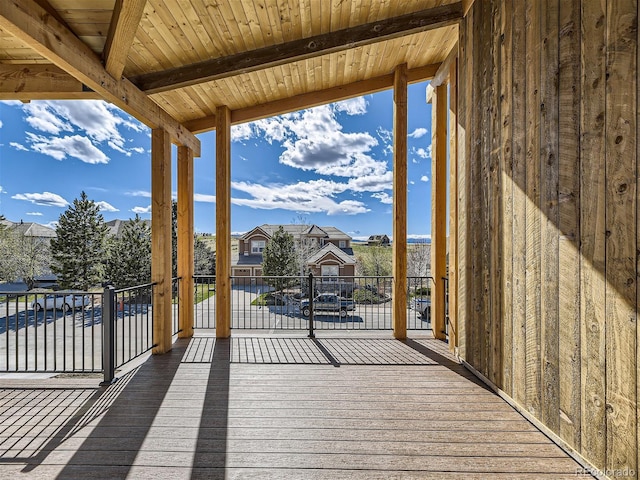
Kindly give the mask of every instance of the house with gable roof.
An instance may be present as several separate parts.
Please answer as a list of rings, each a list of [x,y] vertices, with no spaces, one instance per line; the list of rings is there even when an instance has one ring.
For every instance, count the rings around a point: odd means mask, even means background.
[[[351,237],[335,227],[327,226],[291,224],[284,225],[264,224],[254,228],[238,239],[238,257],[232,259],[231,276],[239,276],[258,277],[262,275],[262,253],[269,240],[281,226],[286,233],[291,234],[297,243],[303,244],[308,256],[305,261],[307,267],[314,275],[335,278],[355,276],[355,261],[351,244]]]

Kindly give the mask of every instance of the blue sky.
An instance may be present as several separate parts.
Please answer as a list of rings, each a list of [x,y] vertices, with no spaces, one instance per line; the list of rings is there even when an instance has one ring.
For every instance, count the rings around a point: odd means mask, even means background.
[[[379,93],[232,127],[232,229],[234,233],[244,232],[262,223],[292,223],[296,221],[335,226],[357,238],[379,233],[392,234],[392,94],[390,90]],[[35,101],[28,103],[0,101],[0,213],[10,220],[53,225],[71,202],[84,190],[90,198],[98,203],[106,220],[132,218],[136,213],[150,219],[150,130],[116,107],[102,101]],[[430,233],[431,111],[425,100],[426,83],[409,85],[408,192],[408,232],[410,237],[423,238]],[[215,232],[215,131],[198,135],[202,142],[202,156],[195,159],[195,225],[198,232]],[[173,190],[175,194],[175,154],[174,150]]]

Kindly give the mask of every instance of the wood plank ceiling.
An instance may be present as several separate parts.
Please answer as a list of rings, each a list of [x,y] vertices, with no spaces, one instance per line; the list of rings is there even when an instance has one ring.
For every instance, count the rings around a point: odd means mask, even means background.
[[[32,33],[13,23],[12,8],[29,11],[35,28],[53,23],[69,31],[90,49],[104,67],[104,73],[113,77],[112,93],[135,90],[150,99],[179,123],[196,132],[214,128],[216,106],[226,105],[232,110],[232,121],[238,122],[390,87],[394,66],[407,63],[410,82],[430,77],[456,43],[458,22],[462,16],[462,3],[449,0],[64,0],[1,0],[7,4],[0,8],[0,99],[75,98],[110,98],[92,85],[83,85],[87,78],[68,68],[56,55],[47,55],[47,45],[40,47],[31,41]],[[137,105],[145,105],[138,97]]]

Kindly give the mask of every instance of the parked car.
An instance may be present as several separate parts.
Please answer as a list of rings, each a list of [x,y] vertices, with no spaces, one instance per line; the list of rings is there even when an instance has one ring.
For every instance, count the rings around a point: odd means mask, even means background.
[[[423,298],[417,297],[412,300],[411,304],[411,308],[417,311],[423,319],[430,320],[430,313],[431,301],[427,298]]]
[[[329,293],[319,295],[313,299],[313,308],[314,312],[322,312],[337,313],[343,318],[347,316],[347,312],[355,310],[355,303],[351,300],[345,299],[335,294],[327,294]],[[308,299],[303,299],[300,304],[300,308],[303,316],[308,317],[310,314],[310,304]]]
[[[76,309],[82,309],[90,305],[90,297],[82,294],[75,294],[61,295],[47,294],[49,295],[39,296],[32,303],[32,308],[37,311],[46,310],[52,310],[56,309],[65,311],[70,311]]]

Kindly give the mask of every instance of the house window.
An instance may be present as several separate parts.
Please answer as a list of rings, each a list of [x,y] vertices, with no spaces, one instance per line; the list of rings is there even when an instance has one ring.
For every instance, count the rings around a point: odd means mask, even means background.
[[[344,240],[340,240],[339,243],[339,248],[346,248],[346,241]]]
[[[321,276],[324,277],[337,277],[339,274],[339,266],[337,265],[322,265],[321,268]],[[323,279],[326,281],[331,281],[334,279]]]
[[[265,247],[265,243],[267,243],[263,240],[252,240],[251,243],[251,253],[253,254],[262,253]]]

